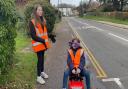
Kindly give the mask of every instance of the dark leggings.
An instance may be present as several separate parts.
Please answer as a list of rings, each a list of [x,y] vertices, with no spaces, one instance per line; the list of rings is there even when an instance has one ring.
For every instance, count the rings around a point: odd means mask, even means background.
[[[44,55],[45,51],[40,51],[38,52],[37,53],[38,60],[37,65],[37,75],[40,76],[42,74],[40,73],[44,71]]]

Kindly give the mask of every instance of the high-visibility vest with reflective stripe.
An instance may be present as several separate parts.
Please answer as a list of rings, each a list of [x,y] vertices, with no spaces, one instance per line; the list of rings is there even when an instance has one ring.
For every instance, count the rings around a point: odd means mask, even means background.
[[[79,66],[81,57],[83,53],[83,49],[78,49],[75,55],[74,54],[72,49],[69,49],[68,51],[70,55],[72,62],[75,68],[78,68]]]
[[[45,40],[45,44],[46,44],[47,48],[50,48],[50,44],[49,44],[47,30],[46,26],[45,24],[43,29],[40,23],[37,23],[35,27],[35,21],[33,18],[32,20],[31,20],[34,25],[36,33],[36,37],[37,36]],[[38,42],[34,40],[32,40],[32,47],[34,51],[35,52],[42,51],[46,49],[45,45],[44,44],[40,42]]]

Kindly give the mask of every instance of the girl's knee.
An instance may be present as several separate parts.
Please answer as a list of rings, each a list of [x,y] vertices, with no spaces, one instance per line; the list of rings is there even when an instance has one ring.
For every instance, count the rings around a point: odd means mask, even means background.
[[[69,71],[65,71],[64,74],[64,76],[69,76]]]
[[[90,77],[90,71],[86,70],[84,70],[83,73],[84,76],[86,76]]]

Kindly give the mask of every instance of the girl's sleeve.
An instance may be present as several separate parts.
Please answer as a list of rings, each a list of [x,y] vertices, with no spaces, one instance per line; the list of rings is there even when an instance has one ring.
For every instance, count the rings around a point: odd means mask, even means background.
[[[83,53],[80,60],[79,68],[82,70],[84,68],[86,60],[86,56],[83,54],[85,53]]]

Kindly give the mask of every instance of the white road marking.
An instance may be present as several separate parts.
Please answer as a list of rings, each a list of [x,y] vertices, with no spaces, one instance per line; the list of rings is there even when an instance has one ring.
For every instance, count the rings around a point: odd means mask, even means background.
[[[95,28],[92,26],[86,26],[86,29]]]
[[[72,33],[72,38],[74,38],[74,35]]]
[[[114,78],[110,78],[106,79],[102,79],[103,82],[107,82],[114,81]]]
[[[117,35],[116,35],[112,33],[107,33],[110,35],[120,39],[124,41],[128,42],[128,39],[126,39]]]
[[[80,21],[74,20],[74,21],[78,22],[87,26],[87,28],[94,28],[100,31],[104,31],[104,30],[94,26],[92,26],[86,23]]]
[[[84,29],[87,27],[83,26],[80,28]]]
[[[114,81],[121,89],[125,89],[119,78],[110,78],[106,79],[102,79],[103,82],[109,82]]]
[[[116,78],[114,79],[117,84],[121,89],[125,89],[119,78]]]
[[[100,31],[104,31],[104,30],[97,27],[93,26],[94,28]]]
[[[100,31],[104,31],[104,30],[94,26],[90,26],[89,24],[81,22],[82,21],[73,20],[82,24],[88,25],[87,28],[89,27],[90,28],[94,28]],[[128,39],[126,39],[117,35],[116,35],[112,33],[107,33],[110,35],[120,39],[124,41],[128,42]]]

